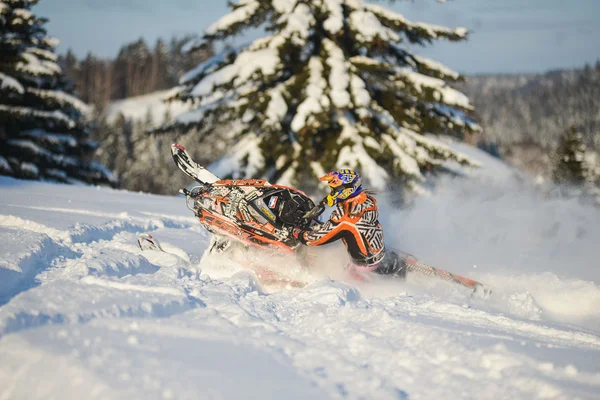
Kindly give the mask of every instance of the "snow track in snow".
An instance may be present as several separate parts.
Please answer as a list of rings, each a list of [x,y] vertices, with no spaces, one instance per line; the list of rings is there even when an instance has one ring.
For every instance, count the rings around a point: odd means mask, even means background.
[[[473,277],[489,283],[501,283],[489,300],[470,298],[466,293],[442,282],[409,281],[404,284],[360,284],[329,279],[325,273],[309,276],[311,284],[303,289],[279,290],[263,286],[254,273],[241,269],[232,259],[217,259],[200,265],[201,256],[209,241],[209,234],[196,224],[181,199],[83,187],[0,179],[0,399],[69,399],[260,398],[345,399],[516,398],[594,399],[600,390],[600,325],[595,325],[593,301],[600,292],[597,281],[570,278],[566,270],[550,269],[541,274],[535,269],[518,274],[484,269]],[[152,231],[168,253],[139,251],[136,242],[138,232]],[[427,202],[402,215],[404,229],[415,228],[410,215],[428,212]],[[339,247],[322,261],[330,269],[340,261]],[[440,245],[447,238],[430,229],[429,245]],[[440,222],[452,226],[451,215]],[[483,234],[477,252],[483,254]],[[547,239],[551,250],[557,239]],[[463,227],[462,235],[474,234]],[[472,216],[479,210],[471,204]],[[288,262],[278,259],[284,269]]]

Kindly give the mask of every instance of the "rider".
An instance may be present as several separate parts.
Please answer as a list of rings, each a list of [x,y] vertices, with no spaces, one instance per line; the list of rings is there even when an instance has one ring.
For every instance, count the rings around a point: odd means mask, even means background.
[[[328,221],[312,230],[303,230],[297,227],[293,233],[301,242],[309,246],[319,246],[342,239],[352,260],[352,267],[351,272],[358,271],[374,272],[381,274],[404,278],[406,274],[406,264],[395,252],[385,251],[383,231],[378,219],[379,215],[375,199],[366,191],[362,187],[360,175],[355,171],[348,169],[342,169],[328,174],[318,179],[327,182],[331,191],[311,213],[313,218],[324,210],[324,205],[335,207]]]

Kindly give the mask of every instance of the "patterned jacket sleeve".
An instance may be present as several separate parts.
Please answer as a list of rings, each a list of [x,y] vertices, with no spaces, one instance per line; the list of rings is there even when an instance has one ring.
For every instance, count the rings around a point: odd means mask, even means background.
[[[303,233],[301,241],[310,246],[317,246],[329,243],[338,239],[338,234],[343,233],[343,226],[338,223],[341,218],[341,210],[337,207],[332,213],[328,221],[327,221],[319,227],[314,230],[306,231]]]

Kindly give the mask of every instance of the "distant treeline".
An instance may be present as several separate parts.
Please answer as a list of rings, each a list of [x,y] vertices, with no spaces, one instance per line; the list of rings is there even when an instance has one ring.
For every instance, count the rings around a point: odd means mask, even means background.
[[[486,140],[504,147],[509,147],[516,144],[525,143],[535,144],[547,148],[555,147],[560,136],[573,125],[582,134],[588,146],[600,151],[600,60],[593,66],[587,64],[584,68],[552,71],[543,74],[527,75],[497,75],[469,76],[460,88],[471,100],[474,105],[479,121],[484,128]]]
[[[71,80],[76,91],[85,103],[102,106],[107,104],[111,101],[145,94],[175,86],[181,75],[213,55],[213,49],[210,45],[191,53],[185,53],[183,49],[185,44],[194,37],[187,36],[182,38],[173,38],[168,42],[163,39],[158,39],[154,45],[150,46],[142,39],[122,46],[115,59],[102,59],[91,53],[81,60],[70,50],[66,54],[59,56],[59,62],[65,73]]]

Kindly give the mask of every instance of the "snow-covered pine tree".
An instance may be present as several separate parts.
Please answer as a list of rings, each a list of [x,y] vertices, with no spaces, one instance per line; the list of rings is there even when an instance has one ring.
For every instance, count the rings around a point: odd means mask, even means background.
[[[555,183],[577,186],[582,186],[587,179],[588,173],[586,163],[586,146],[583,140],[582,134],[574,127],[570,127],[560,139],[555,156],[555,168],[553,172],[553,179]]]
[[[91,161],[91,156],[98,145],[89,138],[91,131],[83,116],[87,106],[69,92],[69,86],[56,62],[57,58],[53,50],[58,41],[47,36],[44,26],[46,20],[35,16],[30,10],[37,0],[0,0],[0,174],[24,178],[53,180],[63,182],[80,182],[115,185],[116,181],[112,173],[98,163]]]
[[[231,13],[211,25],[198,45],[231,37],[250,27],[265,26],[269,35],[240,48],[226,50],[182,76],[174,99],[196,102],[197,108],[160,129],[165,131],[195,129],[202,135],[223,124],[231,124],[231,139],[236,143],[227,156],[211,167],[220,176],[265,177],[271,181],[291,185],[307,184],[331,169],[347,167],[359,170],[371,186],[381,189],[393,180],[413,189],[420,189],[426,172],[450,159],[469,165],[470,160],[427,134],[480,131],[480,127],[465,115],[472,108],[467,97],[446,84],[460,79],[459,74],[434,61],[412,54],[405,45],[425,45],[437,39],[464,40],[468,32],[463,28],[451,29],[434,25],[410,22],[402,15],[378,5],[358,0],[240,0]]]

